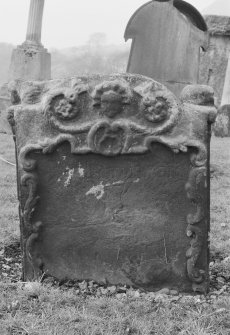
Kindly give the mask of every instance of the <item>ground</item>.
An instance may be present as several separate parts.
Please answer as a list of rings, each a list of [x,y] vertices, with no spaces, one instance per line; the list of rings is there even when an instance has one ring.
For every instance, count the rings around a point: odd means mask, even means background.
[[[84,335],[110,335],[114,334],[123,335],[128,334],[151,335],[155,334],[160,335],[183,335],[230,335],[230,329],[230,196],[230,139],[212,138],[211,149],[212,172],[211,185],[211,232],[210,236],[211,252],[210,274],[211,282],[211,291],[206,297],[198,295],[190,296],[166,291],[155,293],[148,293],[124,287],[100,287],[95,283],[91,282],[73,283],[69,282],[58,283],[48,278],[42,283],[24,283],[20,281],[21,271],[21,263],[19,241],[18,206],[16,191],[15,166],[8,163],[15,163],[14,152],[14,144],[11,136],[2,134],[0,138],[0,241],[0,335],[71,335],[75,334]],[[2,158],[10,162],[1,161]]]

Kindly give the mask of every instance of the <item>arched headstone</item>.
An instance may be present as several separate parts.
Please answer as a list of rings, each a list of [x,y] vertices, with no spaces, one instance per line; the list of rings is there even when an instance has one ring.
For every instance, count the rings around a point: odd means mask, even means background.
[[[125,40],[132,39],[132,46],[128,63],[127,72],[145,75],[154,79],[164,84],[178,96],[183,88],[189,84],[197,84],[198,80],[200,56],[200,48],[206,49],[208,46],[208,36],[206,23],[200,13],[192,6],[184,1],[178,0],[162,1],[158,0],[154,0],[147,3],[138,9],[131,18],[127,26],[125,33]]]

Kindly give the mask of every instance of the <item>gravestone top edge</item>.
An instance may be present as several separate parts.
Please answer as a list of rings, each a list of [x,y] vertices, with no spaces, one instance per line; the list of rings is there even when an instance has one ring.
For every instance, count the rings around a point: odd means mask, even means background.
[[[208,28],[205,20],[201,13],[193,6],[190,4],[184,1],[180,0],[174,0],[173,5],[176,9],[184,15],[186,16],[186,17],[195,27],[204,32],[207,32]],[[151,0],[140,7],[136,10],[129,20],[125,30],[124,37],[126,41],[131,38],[135,35],[135,31],[136,30],[131,27],[135,18],[139,15],[142,10],[149,6],[152,6],[155,1],[156,0]],[[168,1],[163,1],[162,4],[167,4]]]
[[[206,21],[210,35],[218,35],[229,36],[230,34],[230,17],[226,16],[212,15],[205,15],[204,17]]]
[[[125,74],[114,74],[112,75],[95,75],[87,77],[75,77],[58,80],[51,80],[39,82],[23,81],[19,80],[10,82],[8,86],[11,93],[12,105],[9,114],[11,114],[13,110],[20,118],[21,110],[29,108],[30,112],[36,113],[37,118],[41,114],[46,116],[43,121],[53,125],[54,129],[48,131],[74,133],[77,131],[77,125],[89,121],[89,117],[93,117],[93,122],[97,121],[99,117],[103,120],[108,119],[110,123],[114,118],[120,120],[125,123],[128,120],[123,112],[129,109],[129,117],[137,122],[141,126],[149,130],[152,135],[156,136],[179,131],[181,119],[190,118],[190,126],[195,122],[193,119],[195,114],[187,113],[186,106],[189,106],[195,110],[200,110],[200,114],[196,115],[198,119],[210,122],[215,119],[216,111],[214,104],[214,92],[211,87],[204,85],[188,85],[182,91],[179,99],[163,85],[147,77],[141,75]],[[64,101],[71,108],[78,99],[85,97],[87,101],[87,108],[85,107],[83,119],[78,115],[80,107],[74,112],[66,115],[49,111],[56,98],[61,95]],[[117,111],[100,113],[101,105],[104,103],[111,107],[113,105]],[[142,121],[139,113],[137,116],[133,111],[135,101],[139,103],[134,107],[139,109],[145,114]],[[96,110],[98,113],[92,114],[86,116],[88,110]],[[72,128],[72,122],[76,125],[75,132]],[[73,103],[71,100],[71,93],[73,96]],[[149,113],[145,110],[151,110],[152,112]],[[159,110],[156,112],[156,105]],[[207,127],[204,122],[203,127]],[[202,133],[198,137],[202,137]]]

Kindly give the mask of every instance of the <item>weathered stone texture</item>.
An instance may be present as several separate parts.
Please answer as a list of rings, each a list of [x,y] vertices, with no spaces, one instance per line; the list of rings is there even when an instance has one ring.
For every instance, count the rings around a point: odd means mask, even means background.
[[[69,80],[38,83],[22,83],[18,93],[21,98],[20,104],[10,109],[9,118],[16,137],[18,165],[18,173],[24,280],[31,280],[45,273],[61,279],[90,279],[103,283],[132,285],[152,289],[158,289],[166,286],[184,291],[198,290],[205,291],[208,286],[209,181],[209,154],[210,124],[214,121],[216,110],[213,103],[213,90],[207,87],[191,86],[184,88],[180,101],[161,84],[148,78],[137,75],[113,75],[75,78]]]
[[[230,137],[230,105],[225,105],[220,107],[217,116],[216,121],[214,127],[214,132],[217,137]]]
[[[9,81],[21,79],[22,80],[46,80],[51,79],[51,56],[43,46],[42,47],[41,41],[42,21],[44,5],[44,0],[31,0],[28,21],[26,40],[23,44],[19,46],[13,51],[11,59],[11,63],[9,71]]]
[[[25,80],[47,80],[51,78],[51,56],[46,49],[41,46],[30,45],[25,43],[15,49],[12,54],[11,63],[9,71],[9,81],[18,79]]]
[[[200,76],[199,83],[209,85],[214,88],[216,100],[218,107],[221,103],[224,85],[226,73],[230,51],[230,21],[229,17],[219,16],[206,16],[205,18],[207,23],[210,34],[210,44],[208,49],[206,53],[202,53],[200,67]]]

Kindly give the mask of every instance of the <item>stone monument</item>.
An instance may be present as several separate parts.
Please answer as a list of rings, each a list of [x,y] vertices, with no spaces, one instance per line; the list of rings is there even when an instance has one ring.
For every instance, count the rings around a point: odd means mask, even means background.
[[[226,75],[229,77],[228,71],[230,70],[230,67],[228,67],[228,62],[230,54],[230,17],[213,15],[209,15],[205,17],[208,27],[210,34],[210,45],[206,53],[203,54],[201,58],[200,73],[200,83],[212,86],[215,90],[216,102],[218,106],[224,105],[226,103],[222,101],[224,93],[224,100],[226,99],[226,95],[223,91],[229,90],[228,89],[225,83],[226,81]]]
[[[48,274],[59,279],[90,280],[107,284],[124,284],[154,290],[166,287],[186,292],[194,290],[204,292],[208,290],[209,238],[209,201],[210,197],[209,170],[209,153],[210,129],[216,113],[213,90],[206,86],[186,86],[179,100],[163,85],[151,79],[138,75],[127,74],[71,78],[57,81],[23,83],[18,93],[20,102],[9,109],[9,120],[16,138],[18,182],[20,207],[21,237],[23,253],[23,280],[34,280]]]
[[[9,73],[9,81],[18,79],[29,80],[46,80],[51,78],[51,57],[47,50],[42,46],[41,41],[42,20],[43,14],[44,4],[44,0],[31,0],[30,5],[28,24],[27,31],[26,40],[23,44],[19,46],[13,51]]]
[[[128,63],[127,72],[145,75],[154,79],[164,84],[175,94],[179,96],[182,89],[189,84],[197,84],[199,79],[200,48],[207,49],[209,37],[207,31],[207,26],[202,16],[195,8],[185,1],[179,0],[152,0],[147,3],[138,9],[131,18],[127,26],[125,33],[125,40],[132,39],[132,45]]]

